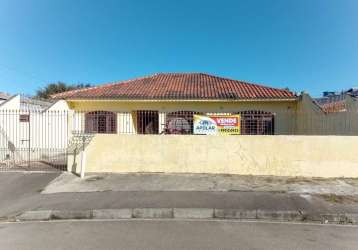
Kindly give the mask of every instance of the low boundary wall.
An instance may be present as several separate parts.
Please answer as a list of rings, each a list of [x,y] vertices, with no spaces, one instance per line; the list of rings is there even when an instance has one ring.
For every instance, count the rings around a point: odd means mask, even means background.
[[[295,176],[316,177],[358,177],[358,136],[213,136],[173,135],[169,136],[157,135],[95,135],[84,148],[84,155],[81,154],[81,146],[74,150],[76,154],[70,154],[68,161],[69,170],[79,173],[82,164],[86,172],[117,172],[121,173],[136,172],[192,173],[209,173],[255,175]]]

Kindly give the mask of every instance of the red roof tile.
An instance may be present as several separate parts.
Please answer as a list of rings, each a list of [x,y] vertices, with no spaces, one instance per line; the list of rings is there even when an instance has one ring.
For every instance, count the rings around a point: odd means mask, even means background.
[[[201,73],[161,73],[150,76],[88,88],[70,91],[57,94],[52,96],[52,98],[61,99],[118,99],[167,100],[181,100],[185,99],[196,100],[229,100],[252,99],[292,99],[297,98],[295,94],[287,90],[268,87],[256,84],[235,80],[215,76]]]
[[[342,112],[347,110],[346,103],[346,101],[345,100],[341,100],[339,101],[331,102],[320,105],[320,106],[322,109],[324,111],[328,113],[338,112]]]

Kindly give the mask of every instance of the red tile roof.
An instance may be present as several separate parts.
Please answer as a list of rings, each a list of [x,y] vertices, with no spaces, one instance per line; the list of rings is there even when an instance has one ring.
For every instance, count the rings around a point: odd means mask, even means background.
[[[322,110],[328,113],[339,112],[343,112],[347,110],[346,103],[346,101],[344,100],[340,100],[342,101],[339,101],[327,103],[321,105],[319,106],[323,109]]]
[[[149,76],[120,82],[82,89],[65,92],[51,96],[52,98],[61,99],[121,99],[125,100],[129,99],[142,100],[181,100],[185,99],[194,100],[229,100],[252,99],[295,99],[296,95],[288,90],[273,88],[251,83],[219,77],[201,73],[162,73]]]

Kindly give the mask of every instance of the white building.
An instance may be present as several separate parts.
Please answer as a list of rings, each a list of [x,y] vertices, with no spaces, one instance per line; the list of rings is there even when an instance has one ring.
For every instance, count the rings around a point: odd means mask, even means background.
[[[17,95],[9,97],[4,95],[2,100],[0,95],[0,168],[18,167],[29,166],[36,162],[45,162],[53,164],[60,164],[66,151],[68,140],[68,106],[66,102],[61,100],[54,102],[42,101]]]
[[[0,93],[0,105],[11,97],[11,96],[5,93],[1,92]]]

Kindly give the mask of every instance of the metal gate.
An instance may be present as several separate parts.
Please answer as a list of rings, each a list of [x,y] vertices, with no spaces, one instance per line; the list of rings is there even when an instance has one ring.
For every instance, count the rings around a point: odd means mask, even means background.
[[[62,171],[66,170],[67,160],[68,130],[68,111],[60,111],[20,110],[0,110],[0,171],[18,170],[41,171]]]

